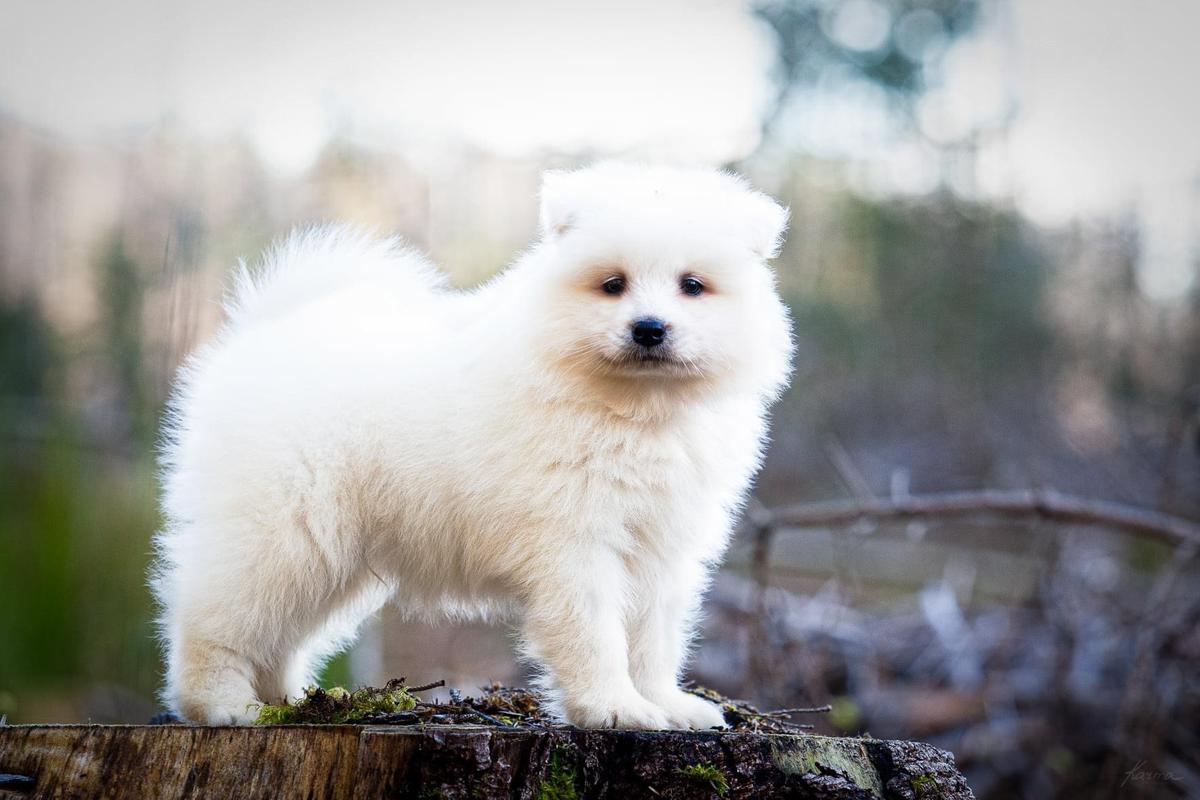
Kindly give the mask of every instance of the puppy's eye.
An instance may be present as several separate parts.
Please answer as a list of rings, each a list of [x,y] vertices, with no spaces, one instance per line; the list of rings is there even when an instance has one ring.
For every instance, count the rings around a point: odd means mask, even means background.
[[[697,296],[703,293],[705,288],[703,283],[697,278],[693,276],[684,276],[680,282],[681,291],[685,294],[691,296]]]
[[[604,281],[601,286],[602,291],[606,294],[615,296],[623,293],[626,287],[626,282],[624,277],[620,276],[612,276]]]

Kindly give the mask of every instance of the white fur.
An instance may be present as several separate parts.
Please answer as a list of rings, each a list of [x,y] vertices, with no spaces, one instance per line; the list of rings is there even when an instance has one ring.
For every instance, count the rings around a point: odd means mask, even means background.
[[[499,276],[475,292],[450,291],[426,260],[398,245],[335,227],[296,234],[272,250],[257,275],[242,269],[223,332],[185,365],[173,400],[170,437],[164,451],[165,516],[155,580],[167,650],[166,702],[190,721],[244,724],[256,703],[296,696],[322,660],[351,639],[360,622],[391,598],[409,613],[427,616],[517,613],[526,653],[544,668],[544,684],[565,719],[580,726],[705,728],[723,723],[719,710],[676,686],[709,575],[726,547],[733,519],[761,459],[767,408],[786,381],[791,348],[788,320],[765,262],[777,249],[787,212],[734,176],[710,171],[612,165],[546,176],[542,240]],[[642,362],[630,339],[631,321],[650,314],[668,323],[667,361]],[[697,298],[679,291],[684,272],[702,277],[708,290]],[[619,298],[600,291],[602,280],[619,271],[628,282]]]

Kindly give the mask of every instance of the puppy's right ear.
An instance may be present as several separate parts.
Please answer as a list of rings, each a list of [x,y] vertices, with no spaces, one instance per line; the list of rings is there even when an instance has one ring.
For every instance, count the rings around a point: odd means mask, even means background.
[[[576,211],[570,199],[571,195],[569,188],[571,174],[565,171],[554,170],[543,172],[541,189],[540,224],[542,236],[547,239],[560,236],[568,231],[574,225]]]
[[[749,196],[750,201],[746,221],[747,229],[750,236],[752,249],[757,255],[765,260],[770,260],[778,255],[782,244],[783,235],[787,227],[789,216],[789,210],[768,196],[758,192],[751,192]]]

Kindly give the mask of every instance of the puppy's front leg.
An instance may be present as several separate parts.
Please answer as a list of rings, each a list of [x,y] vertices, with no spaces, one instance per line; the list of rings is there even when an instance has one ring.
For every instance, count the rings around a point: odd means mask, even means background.
[[[673,727],[703,729],[725,726],[724,715],[717,706],[679,688],[678,683],[688,652],[702,595],[708,579],[708,568],[699,561],[652,561],[644,562],[636,574],[633,596],[637,598],[629,634],[632,679],[644,696],[664,709]]]
[[[525,595],[526,612],[524,634],[531,653],[547,667],[553,693],[569,723],[588,728],[629,728],[655,730],[669,727],[665,712],[640,694],[630,678],[624,615],[628,582],[622,561],[608,546],[591,544],[565,558],[559,553],[538,560],[535,573],[527,576]]]

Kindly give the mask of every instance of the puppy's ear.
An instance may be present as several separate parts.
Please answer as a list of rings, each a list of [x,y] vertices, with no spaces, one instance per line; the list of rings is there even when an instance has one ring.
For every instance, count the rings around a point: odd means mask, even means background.
[[[746,227],[750,240],[750,246],[754,253],[764,260],[772,259],[779,254],[789,217],[789,210],[766,195],[753,191],[748,198],[746,213]]]
[[[540,226],[543,237],[548,239],[564,234],[574,225],[577,211],[571,189],[571,172],[553,170],[544,172],[542,176],[540,214]]]

